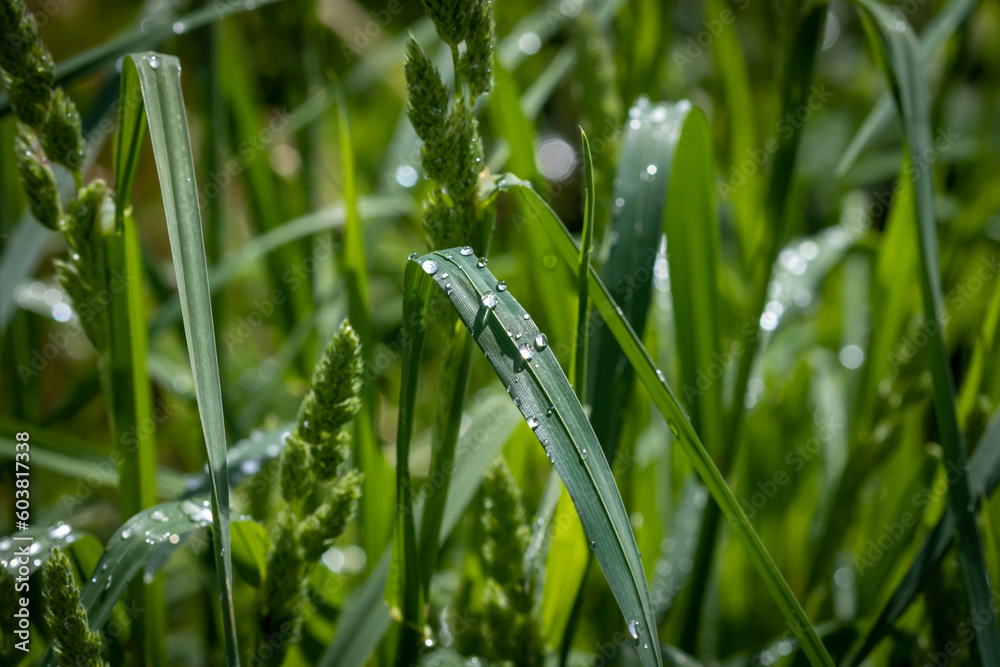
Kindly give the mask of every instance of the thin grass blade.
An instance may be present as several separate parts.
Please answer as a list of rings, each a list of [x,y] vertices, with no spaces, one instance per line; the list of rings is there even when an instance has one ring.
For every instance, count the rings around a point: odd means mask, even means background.
[[[232,594],[232,572],[229,527],[230,515],[229,482],[227,468],[227,447],[209,281],[192,153],[181,86],[179,61],[174,57],[148,53],[131,55],[124,60],[122,76],[123,99],[144,107],[158,171],[193,377],[212,479],[212,516],[215,546],[214,553],[222,606],[228,665],[239,665]],[[131,123],[142,122],[142,112],[131,112],[123,117]],[[133,127],[121,127],[122,137],[134,137],[140,133]]]

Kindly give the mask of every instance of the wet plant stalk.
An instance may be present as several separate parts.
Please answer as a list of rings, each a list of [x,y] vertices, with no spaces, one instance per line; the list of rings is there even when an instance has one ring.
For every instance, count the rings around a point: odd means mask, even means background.
[[[147,371],[147,326],[144,307],[141,252],[135,222],[130,212],[119,215],[120,229],[110,229],[103,237],[106,284],[111,297],[107,312],[107,348],[102,356],[101,374],[114,440],[119,455],[120,503],[123,520],[156,504],[156,457],[150,380]],[[130,586],[136,607],[143,610],[133,629],[137,655],[145,665],[161,665],[166,652],[166,623],[162,576],[156,576],[150,583],[138,577]]]

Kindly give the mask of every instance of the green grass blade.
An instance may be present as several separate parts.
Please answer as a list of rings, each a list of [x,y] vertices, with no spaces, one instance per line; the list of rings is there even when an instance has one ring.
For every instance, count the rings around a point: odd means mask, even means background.
[[[585,189],[584,218],[578,266],[577,293],[576,342],[573,349],[571,381],[575,386],[578,399],[583,406],[587,404],[588,326],[588,316],[590,307],[587,276],[589,272],[593,243],[596,193],[594,175],[594,166],[589,142],[585,133],[581,129],[581,137],[585,166]]]
[[[932,18],[921,36],[919,48],[920,65],[926,65],[934,55],[947,41],[978,4],[977,0],[952,0]],[[886,127],[892,118],[895,110],[891,94],[887,91],[879,100],[865,119],[838,162],[835,173],[838,178],[843,178],[851,168],[861,153],[876,135]]]
[[[107,362],[100,370],[108,378],[104,382],[112,428],[119,455],[121,512],[123,517],[129,517],[156,504],[156,444],[153,430],[147,426],[156,424],[152,412],[153,400],[147,364],[148,348],[143,282],[142,256],[136,221],[132,215],[131,194],[145,129],[143,106],[126,95],[140,95],[140,89],[122,85],[119,102],[119,127],[129,134],[117,137],[115,149],[115,184],[116,190],[114,227],[103,235],[106,276],[113,277],[116,273],[126,276],[124,290],[109,290],[112,295],[108,310],[108,339]],[[147,583],[140,579],[131,585],[136,604],[144,610],[136,640],[145,664],[162,665],[166,649],[166,613],[162,577]]]
[[[346,100],[342,86],[336,85],[335,90],[338,114],[338,132],[343,179],[342,190],[345,213],[345,220],[341,258],[348,295],[349,318],[360,339],[365,367],[371,369],[375,343],[372,330],[365,239],[359,209],[359,200],[356,181],[356,163]],[[360,469],[364,475],[360,507],[360,520],[362,527],[362,546],[367,553],[379,553],[384,549],[391,534],[392,510],[381,498],[382,490],[390,487],[392,472],[380,449],[376,432],[376,407],[379,399],[374,377],[364,383],[362,391],[362,405],[354,420],[354,452]]]
[[[694,429],[710,452],[717,453],[723,449],[723,429],[722,381],[711,381],[711,370],[717,366],[720,352],[719,325],[721,306],[718,286],[719,234],[715,215],[712,159],[713,151],[707,119],[702,111],[685,101],[666,108],[667,116],[661,128],[662,134],[675,138],[663,224],[666,235],[677,346],[678,378]],[[694,559],[694,567],[679,648],[690,652],[695,650],[702,607],[714,554],[714,537],[705,533],[699,541],[699,552]],[[714,522],[705,521],[706,531],[714,532],[718,518],[716,513]]]
[[[608,463],[580,404],[542,334],[513,297],[473,255],[457,248],[414,258],[407,267],[407,276],[428,285],[436,285],[443,291],[528,422],[551,457],[574,502],[588,538],[627,623],[643,665],[661,665],[659,643],[655,637],[655,622],[643,571],[631,527]],[[579,260],[579,249],[574,246],[574,262]]]
[[[609,237],[613,240],[601,269],[602,280],[614,290],[615,299],[632,328],[642,336],[652,298],[652,271],[660,243],[674,142],[659,130],[667,111],[663,105],[652,105],[643,97],[630,110],[623,137],[621,155],[615,176],[614,201]],[[623,354],[613,335],[604,328],[593,331],[590,366],[590,395],[596,396],[599,388],[603,399],[592,404],[591,422],[606,454],[613,460],[617,451],[623,408],[631,390],[635,375],[622,360]]]
[[[591,294],[593,302],[624,351],[642,383],[678,438],[692,465],[731,524],[733,532],[743,545],[794,633],[801,643],[812,664],[832,667],[832,662],[810,621],[771,558],[715,464],[694,430],[682,408],[596,272],[590,271]],[[517,197],[536,222],[542,225],[550,235],[564,262],[574,268],[579,250],[560,220],[530,186],[508,175],[500,186]]]
[[[227,663],[231,666],[239,664],[232,594],[232,570],[229,543],[230,504],[226,454],[227,449],[207,264],[204,247],[193,159],[181,86],[179,61],[173,57],[151,53],[129,56],[123,65],[122,82],[123,98],[134,104],[144,104],[161,188],[193,376],[212,480],[212,508],[215,547],[214,552],[226,638]],[[136,136],[135,128],[122,127],[122,139]],[[141,122],[142,113],[130,113],[131,122]]]
[[[430,316],[430,307],[433,295],[433,284],[422,279],[424,275],[418,263],[409,262],[404,278],[402,375],[400,389],[396,450],[397,454],[396,477],[396,514],[394,524],[392,565],[385,599],[393,606],[393,612],[402,623],[396,662],[403,667],[417,662],[419,653],[418,640],[423,630],[420,567],[408,462],[413,428],[417,383],[420,370],[420,360]]]
[[[443,354],[439,382],[439,404],[432,446],[431,463],[428,475],[430,479],[440,480],[440,486],[425,502],[419,540],[421,575],[421,582],[425,598],[429,598],[431,578],[436,568],[440,546],[439,535],[451,480],[455,450],[460,428],[470,375],[472,346],[470,339],[461,330],[457,321]]]
[[[910,170],[915,196],[924,315],[924,329],[927,333],[935,412],[945,463],[949,468],[964,469],[966,461],[964,437],[958,423],[954,385],[940,317],[944,309],[938,253],[936,206],[932,169],[934,152],[930,127],[930,102],[921,65],[916,37],[905,20],[874,0],[853,0],[861,12],[866,31],[883,66],[902,118],[908,153],[924,161]],[[949,486],[948,501],[956,522],[959,558],[971,612],[988,614],[988,622],[976,623],[976,645],[983,664],[1000,664],[1000,631],[997,626],[981,538],[976,522],[974,501],[967,476],[963,475]]]
[[[895,624],[918,595],[923,585],[940,564],[950,550],[955,538],[955,521],[953,512],[945,512],[927,538],[906,573],[893,592],[856,650],[844,664],[850,667],[860,664],[877,645],[892,631]],[[972,496],[976,498],[992,495],[1000,483],[1000,411],[996,411],[967,464],[968,482]]]
[[[147,330],[143,289],[141,253],[135,219],[121,208],[131,207],[126,199],[117,201],[119,224],[102,238],[111,298],[107,311],[108,348],[101,370],[104,391],[119,462],[120,476],[119,501],[123,517],[129,517],[156,503],[156,443],[151,425],[157,424],[152,415],[153,399],[147,365]],[[133,582],[132,589],[137,605],[144,610],[136,634],[137,649],[146,664],[159,665],[165,653],[166,617],[161,578],[157,578],[148,584],[141,580]],[[124,289],[113,290],[117,276],[126,275]],[[134,145],[136,154],[142,144]]]

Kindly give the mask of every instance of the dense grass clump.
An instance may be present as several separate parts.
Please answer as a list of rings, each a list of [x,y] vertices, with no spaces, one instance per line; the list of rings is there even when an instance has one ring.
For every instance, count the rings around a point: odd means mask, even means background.
[[[427,0],[420,1],[212,0],[202,3],[0,3],[0,665],[301,667],[782,665],[827,667],[1000,665],[1000,282],[1000,15],[995,2],[862,0],[812,3]]]

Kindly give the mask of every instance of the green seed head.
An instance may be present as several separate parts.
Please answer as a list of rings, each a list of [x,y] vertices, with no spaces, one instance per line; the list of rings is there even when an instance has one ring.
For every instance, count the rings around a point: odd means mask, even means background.
[[[78,197],[67,205],[64,230],[69,248],[70,262],[56,262],[58,279],[70,296],[78,313],[87,308],[99,314],[106,308],[95,298],[105,290],[100,234],[101,215],[108,192],[104,181],[97,179],[78,192]],[[83,318],[85,332],[96,349],[103,350],[105,340],[104,317]]]
[[[37,38],[37,30],[34,21],[27,13],[21,0],[2,0],[0,4],[0,67],[13,77],[23,73],[28,59],[28,55],[35,45]]]
[[[422,222],[430,248],[445,248],[471,245],[472,232],[475,227],[474,221],[469,219],[467,212],[456,207],[452,199],[439,187],[435,187],[431,192],[430,196],[423,206]]]
[[[15,139],[15,159],[21,183],[27,197],[29,208],[32,214],[40,223],[53,230],[57,230],[62,215],[56,181],[53,171],[41,158],[34,145],[34,137],[26,125],[18,123]]]
[[[35,36],[33,19],[26,17],[21,22],[22,30],[15,39],[16,43],[8,42],[10,57],[21,57],[16,67],[9,69],[5,68],[11,79],[5,82],[9,90],[11,105],[18,118],[36,129],[46,120],[54,85],[54,66],[52,57],[41,43]]]
[[[300,633],[304,601],[304,586],[306,567],[296,528],[294,515],[289,511],[283,511],[279,516],[268,555],[265,585],[265,596],[261,620],[261,631],[263,636],[272,639],[268,643],[274,650],[267,656],[260,654],[264,665],[276,667],[282,664],[289,648],[297,639]]]
[[[74,171],[82,167],[84,156],[84,145],[80,117],[72,100],[59,87],[52,97],[49,115],[41,134],[44,148],[48,157],[53,161],[61,164]]]
[[[482,522],[486,538],[483,549],[483,553],[487,574],[504,588],[504,592],[516,604],[523,601],[525,575],[523,561],[530,539],[530,534],[521,500],[521,493],[502,459],[491,467],[483,481],[483,505]]]
[[[293,433],[288,436],[280,458],[280,478],[282,495],[288,503],[293,503],[300,501],[309,495],[315,482],[315,477],[312,470],[309,444]]]
[[[356,514],[361,491],[362,474],[353,469],[338,480],[334,486],[327,501],[301,523],[299,530],[300,539],[307,562],[316,561],[343,532],[346,526]]]
[[[96,633],[90,631],[86,612],[81,602],[70,562],[60,550],[53,550],[42,567],[43,595],[46,607],[45,619],[53,638],[52,644],[53,652],[60,665],[77,665],[98,666],[103,665],[101,637]]]
[[[317,479],[323,482],[331,480],[336,476],[338,468],[346,460],[350,450],[350,437],[346,431],[342,430],[335,435],[324,439],[312,445],[312,453],[313,465]]]
[[[423,0],[422,3],[426,13],[432,20],[438,33],[442,40],[453,47],[457,47],[466,37],[468,31],[473,3],[468,0]]]
[[[419,137],[425,142],[434,140],[445,129],[449,100],[449,93],[442,80],[439,71],[412,36],[407,45],[407,55],[404,68],[407,83],[408,103],[408,114],[412,124]]]
[[[356,413],[361,405],[358,396],[361,386],[362,361],[360,342],[349,322],[345,321],[328,345],[314,372],[310,390],[300,407],[296,432],[309,443],[316,444],[334,436]]]
[[[466,41],[466,50],[462,56],[459,65],[462,75],[468,83],[471,92],[474,97],[487,93],[492,86],[492,68],[495,33],[491,0],[480,0],[471,11],[471,20]]]

